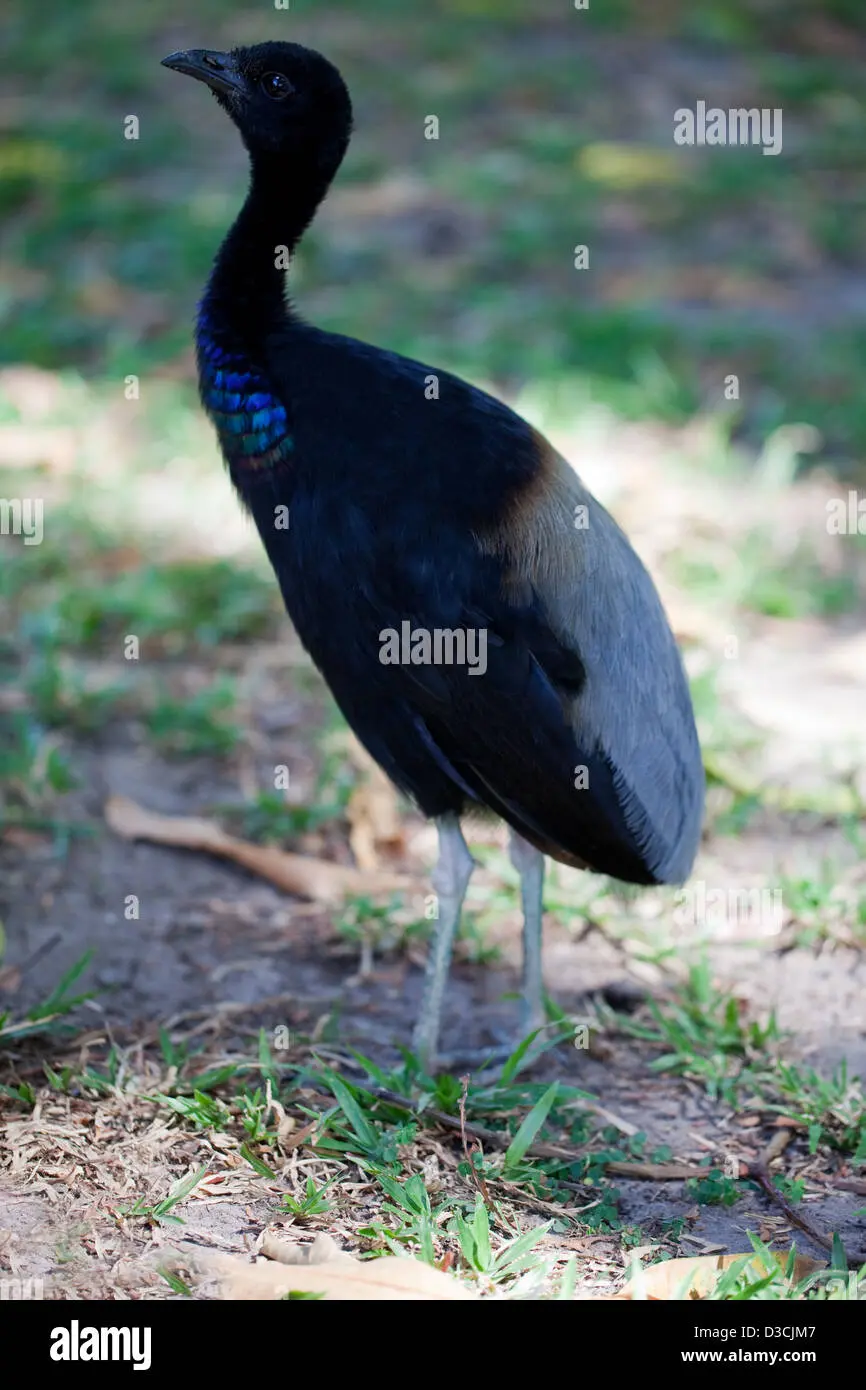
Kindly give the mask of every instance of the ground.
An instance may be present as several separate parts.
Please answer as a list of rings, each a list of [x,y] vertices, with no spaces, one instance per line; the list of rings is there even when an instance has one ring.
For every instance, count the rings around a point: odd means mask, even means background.
[[[344,12],[306,17],[305,39],[358,68],[359,132],[352,159],[301,265],[299,293],[311,318],[469,373],[540,425],[622,523],[657,579],[689,667],[710,785],[704,844],[687,890],[638,893],[554,865],[548,881],[544,975],[552,1013],[569,1035],[530,1068],[467,1082],[461,1134],[461,1078],[425,1079],[406,1053],[420,994],[433,830],[374,781],[285,620],[255,537],[240,516],[193,394],[187,322],[210,253],[241,191],[242,157],[193,84],[164,85],[157,58],[175,46],[265,38],[259,17],[231,12],[205,37],[154,11],[144,47],[96,3],[83,9],[108,80],[96,106],[75,106],[75,63],[40,110],[25,77],[53,61],[61,31],[11,27],[21,74],[9,117],[27,153],[0,184],[11,206],[14,283],[0,384],[0,493],[44,500],[43,543],[1,536],[3,602],[0,793],[0,1280],[41,1278],[52,1297],[208,1297],[214,1251],[248,1258],[276,1235],[307,1243],[324,1232],[354,1255],[413,1252],[488,1295],[611,1294],[635,1269],[674,1256],[750,1252],[750,1239],[856,1268],[864,1263],[866,996],[863,797],[864,557],[861,535],[829,533],[827,504],[857,488],[862,442],[856,395],[859,259],[847,240],[863,211],[841,175],[828,203],[827,143],[851,158],[862,105],[834,39],[863,43],[830,9],[806,44],[801,16],[777,53],[752,42],[750,7],[725,48],[690,30],[588,31],[576,73],[553,12],[529,27],[517,16],[464,62],[467,26],[484,24],[484,6],[448,6],[452,27],[388,14],[388,38],[370,48],[368,23]],[[467,831],[478,862],[447,1002],[447,1046],[482,1049],[515,1021],[520,951],[516,882],[500,833],[486,824]],[[158,814],[211,818],[242,839],[361,869],[370,882],[338,903],[288,894],[229,860],[117,835],[105,807],[120,796]],[[662,122],[696,88],[721,104],[782,91],[797,159],[783,162],[671,165]],[[416,84],[444,124],[439,150],[418,146],[414,133]],[[604,251],[604,265],[576,299],[570,257],[577,239]],[[140,108],[144,143],[120,148],[112,125]],[[380,870],[406,875],[405,892],[377,893]],[[729,369],[741,374],[742,399],[726,402],[721,384]],[[802,1295],[800,1270],[770,1292]]]

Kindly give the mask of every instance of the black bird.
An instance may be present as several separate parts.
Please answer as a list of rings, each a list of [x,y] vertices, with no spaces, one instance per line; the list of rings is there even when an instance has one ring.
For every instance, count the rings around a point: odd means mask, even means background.
[[[541,936],[544,855],[636,884],[679,883],[689,875],[700,836],[704,779],[689,693],[677,647],[651,579],[619,527],[542,436],[501,402],[448,373],[304,322],[286,299],[283,269],[322,201],[346,152],[352,127],[351,100],[338,70],[319,54],[292,43],[267,43],[226,53],[198,50],[170,54],[163,64],[206,83],[236,125],[251,159],[247,200],[218,254],[198,312],[196,336],[201,400],[216,429],[232,482],[257,525],[297,632],[355,733],[389,776],[439,827],[438,920],[414,1042],[426,1067],[435,1064],[441,1008],[455,931],[473,863],[461,831],[460,816],[485,808],[512,828],[512,859],[520,874],[524,917],[524,1033],[543,1024]]]

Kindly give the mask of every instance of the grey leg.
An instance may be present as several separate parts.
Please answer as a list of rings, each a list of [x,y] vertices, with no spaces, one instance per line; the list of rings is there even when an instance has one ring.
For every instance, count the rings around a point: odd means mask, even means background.
[[[430,1071],[436,1061],[442,1003],[448,975],[453,943],[467,887],[475,864],[463,837],[457,815],[447,815],[436,820],[439,837],[439,858],[432,876],[432,883],[438,898],[438,915],[434,940],[428,957],[420,1016],[414,1032],[413,1045],[425,1071]]]
[[[544,855],[512,830],[511,835],[510,854],[512,863],[520,875],[523,912],[523,995],[520,1024],[521,1038],[546,1024],[543,991],[542,968],[542,936]]]

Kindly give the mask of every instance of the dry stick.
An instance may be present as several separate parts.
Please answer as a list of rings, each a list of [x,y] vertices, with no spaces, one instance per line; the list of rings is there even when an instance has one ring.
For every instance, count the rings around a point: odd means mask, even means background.
[[[835,1177],[830,1180],[828,1186],[853,1192],[859,1195],[866,1195],[866,1180],[853,1178],[850,1179]]]
[[[45,958],[63,939],[61,933],[56,933],[34,950],[18,968],[22,976],[32,969],[37,963]]]
[[[746,1164],[746,1177],[756,1183],[773,1203],[778,1205],[787,1220],[801,1230],[817,1245],[828,1252],[832,1250],[832,1240],[817,1229],[791,1206],[783,1194],[773,1183],[766,1167],[759,1158],[756,1162]]]
[[[473,1153],[482,1151],[480,1140],[476,1137],[470,1150],[467,1137],[466,1106],[470,1078],[468,1074],[461,1077],[461,1095],[459,1103],[460,1117],[460,1131],[464,1155],[468,1164],[473,1183],[480,1193],[485,1204],[492,1205],[483,1173],[477,1170],[473,1162]]]
[[[822,1249],[832,1252],[833,1240],[819,1230],[801,1213],[796,1210],[772,1181],[768,1165],[778,1158],[794,1137],[793,1130],[779,1130],[755,1162],[744,1164],[747,1178],[756,1183],[768,1198],[779,1207],[790,1224],[798,1228]],[[848,1259],[849,1268],[859,1268],[863,1261],[863,1256],[853,1256]]]

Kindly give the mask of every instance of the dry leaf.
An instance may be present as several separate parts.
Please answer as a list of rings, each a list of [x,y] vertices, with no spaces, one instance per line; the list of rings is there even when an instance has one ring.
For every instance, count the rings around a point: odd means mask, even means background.
[[[304,1145],[317,1129],[318,1121],[314,1121],[299,1129],[289,1129],[288,1125],[291,1117],[287,1117],[285,1127],[281,1124],[278,1129],[278,1135],[281,1147],[284,1152],[288,1153]]]
[[[106,822],[115,833],[128,840],[141,839],[174,847],[207,852],[232,861],[273,883],[284,891],[320,902],[339,903],[348,895],[375,895],[407,890],[415,886],[407,876],[383,872],[374,873],[286,852],[272,846],[260,846],[228,835],[217,823],[203,818],[166,816],[149,811],[126,797],[111,797],[105,807]]]
[[[404,847],[405,835],[399,814],[397,795],[394,786],[356,738],[352,736],[348,754],[363,775],[350,797],[347,808],[347,815],[351,826],[349,840],[357,864],[363,871],[375,871],[379,864],[378,846],[383,846],[393,851]]]
[[[721,1274],[733,1264],[744,1258],[744,1254],[710,1255],[674,1259],[650,1266],[634,1275],[616,1296],[620,1299],[674,1300],[682,1297],[703,1298],[711,1293]],[[794,1261],[793,1279],[800,1281],[816,1270],[825,1267],[826,1262],[814,1260],[799,1254]],[[760,1256],[749,1252],[747,1257],[754,1268],[760,1272],[764,1272],[764,1263]],[[776,1253],[775,1257],[782,1268],[786,1265],[787,1254]]]
[[[264,1233],[260,1253],[266,1258],[285,1265],[318,1265],[344,1262],[357,1263],[353,1256],[344,1251],[330,1235],[322,1233],[318,1234],[310,1245],[304,1245],[284,1240],[270,1233]]]
[[[0,992],[12,994],[16,992],[20,987],[22,977],[20,969],[14,966],[7,966],[0,969]]]
[[[22,827],[11,825],[0,831],[0,839],[5,844],[25,852],[40,849],[50,843],[50,837],[44,833],[30,830]]]
[[[318,1294],[329,1300],[362,1301],[451,1301],[473,1299],[474,1295],[453,1277],[410,1257],[388,1256],[362,1263],[341,1251],[329,1237],[320,1237],[311,1248],[296,1248],[272,1238],[267,1243],[268,1253],[277,1253],[279,1258],[250,1264],[241,1258],[216,1251],[203,1251],[195,1247],[184,1249],[183,1261],[200,1273],[216,1279],[221,1297],[233,1300],[277,1300],[292,1292]]]

